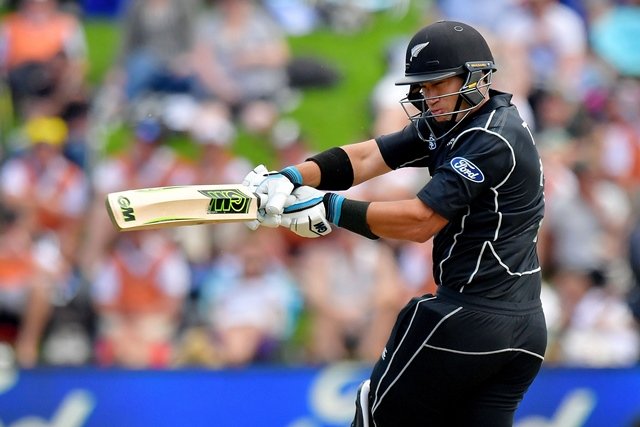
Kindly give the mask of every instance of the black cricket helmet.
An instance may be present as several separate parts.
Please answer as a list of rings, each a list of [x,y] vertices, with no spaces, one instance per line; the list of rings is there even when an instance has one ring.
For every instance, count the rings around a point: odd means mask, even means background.
[[[454,76],[461,76],[464,82],[459,91],[444,96],[459,94],[471,107],[452,113],[468,111],[480,103],[486,97],[479,89],[491,85],[491,73],[497,70],[492,53],[484,37],[474,28],[464,23],[455,21],[438,21],[423,28],[416,33],[410,41],[406,49],[405,76],[396,82],[396,85],[410,85],[409,95],[401,103],[410,102],[419,109],[421,113],[427,113],[426,100],[420,92],[420,83],[442,80]]]

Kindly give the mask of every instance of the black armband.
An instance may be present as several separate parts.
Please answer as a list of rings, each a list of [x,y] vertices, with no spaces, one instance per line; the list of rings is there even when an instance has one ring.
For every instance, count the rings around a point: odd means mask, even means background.
[[[323,190],[345,190],[352,187],[354,180],[354,175],[352,165],[347,153],[342,148],[334,147],[306,159],[317,164],[321,171],[320,183],[316,188]]]
[[[358,201],[347,199],[343,196],[333,193],[326,193],[323,199],[327,220],[335,225],[373,240],[380,238],[370,230],[366,217],[368,207],[371,202]]]

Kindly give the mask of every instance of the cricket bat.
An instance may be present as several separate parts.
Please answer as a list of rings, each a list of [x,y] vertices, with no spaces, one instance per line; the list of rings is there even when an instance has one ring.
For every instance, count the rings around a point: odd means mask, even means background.
[[[212,223],[238,222],[249,221],[257,218],[257,211],[260,204],[260,198],[247,187],[239,184],[226,184],[224,185],[191,185],[135,189],[109,193],[105,201],[107,211],[116,229],[122,231],[144,230],[171,227]]]

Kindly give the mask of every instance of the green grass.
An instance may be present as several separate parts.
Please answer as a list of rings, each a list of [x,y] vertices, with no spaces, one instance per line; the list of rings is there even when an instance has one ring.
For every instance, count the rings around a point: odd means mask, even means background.
[[[334,87],[304,90],[300,105],[288,115],[298,121],[311,149],[317,150],[361,140],[369,137],[372,120],[369,103],[372,88],[385,71],[384,53],[390,41],[395,37],[411,35],[420,23],[419,18],[424,15],[414,5],[411,12],[400,18],[386,12],[375,14],[365,28],[354,34],[341,34],[323,28],[308,35],[288,38],[293,55],[314,56],[336,67],[343,79]],[[117,23],[107,20],[88,20],[84,22],[89,49],[89,82],[96,87],[102,82],[115,60],[119,43],[119,35]],[[273,158],[272,149],[268,141],[241,132],[235,146],[238,153],[257,163],[270,164]],[[127,138],[126,132],[115,132],[113,145],[121,147],[123,138]],[[184,146],[184,141],[174,141],[176,147]]]
[[[320,31],[304,37],[289,39],[294,54],[314,54],[329,61],[337,67],[344,78],[339,85],[328,90],[310,90],[305,92],[302,105],[291,115],[300,122],[310,141],[313,148],[320,149],[336,145],[359,141],[370,136],[371,118],[369,102],[372,88],[385,71],[384,53],[391,40],[402,35],[412,34],[417,25],[416,14],[408,14],[402,19],[398,19],[387,13],[376,14],[369,25],[362,31],[352,35],[339,34],[328,31]]]
[[[107,72],[113,66],[117,54],[119,43],[118,27],[110,20],[91,20],[84,23],[88,47],[89,61],[90,66],[88,74],[88,78],[90,83],[95,86],[102,82]]]

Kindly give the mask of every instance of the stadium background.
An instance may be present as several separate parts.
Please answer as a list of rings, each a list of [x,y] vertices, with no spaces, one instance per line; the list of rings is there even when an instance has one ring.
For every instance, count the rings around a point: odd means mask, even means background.
[[[89,364],[74,367],[41,365],[28,369],[18,369],[4,357],[0,375],[0,426],[42,426],[71,427],[88,426],[251,426],[260,425],[298,427],[342,426],[348,423],[352,412],[353,396],[358,383],[367,376],[369,366],[366,362],[340,360],[325,364],[275,362],[252,364],[238,368],[214,368],[130,369],[119,367],[102,367]],[[297,105],[288,114],[303,130],[309,150],[319,150],[339,143],[359,140],[370,135],[374,118],[371,102],[372,89],[388,70],[388,53],[392,42],[411,33],[424,19],[432,2],[373,2],[363,21],[355,20],[351,28],[318,27],[305,34],[287,36],[294,57],[315,59],[335,73],[336,82],[328,87],[304,89]],[[566,367],[560,363],[545,368],[527,396],[516,418],[517,427],[568,426],[635,426],[640,415],[640,370],[633,364],[600,368]],[[80,5],[88,44],[88,82],[95,87],[100,86],[115,58],[119,39],[117,1],[87,0]],[[274,148],[262,138],[241,130],[233,146],[233,151],[255,163],[276,164]],[[103,131],[97,151],[117,152],[130,143],[134,129],[124,124]],[[4,92],[0,118],[2,143],[6,146],[23,123],[11,119]],[[167,143],[186,156],[198,156],[191,140],[178,134],[169,136]],[[293,340],[305,339],[304,317]],[[0,12],[7,12],[12,5],[0,3]]]

